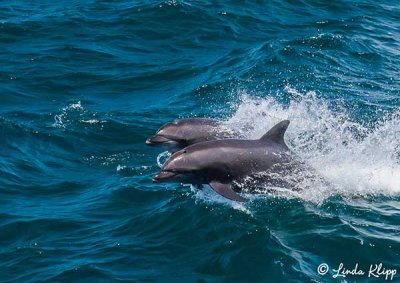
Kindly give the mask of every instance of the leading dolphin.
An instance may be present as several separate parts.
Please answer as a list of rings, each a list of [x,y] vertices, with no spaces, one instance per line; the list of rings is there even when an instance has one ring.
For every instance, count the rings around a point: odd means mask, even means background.
[[[175,182],[195,184],[209,184],[212,189],[221,195],[229,199],[237,201],[245,201],[248,200],[236,193],[233,189],[233,184],[239,183],[248,177],[255,176],[260,173],[267,172],[266,178],[272,180],[276,174],[284,175],[291,170],[296,162],[284,141],[284,135],[289,123],[288,119],[279,123],[272,128],[258,140],[243,140],[233,139],[219,140],[197,143],[175,153],[165,162],[160,172],[153,177],[153,182]]]
[[[169,151],[173,153],[193,144],[201,142],[233,137],[234,135],[233,131],[222,125],[222,122],[214,119],[200,118],[189,118],[187,119],[183,119],[163,125],[152,138],[147,139],[146,144],[151,145],[162,145]]]

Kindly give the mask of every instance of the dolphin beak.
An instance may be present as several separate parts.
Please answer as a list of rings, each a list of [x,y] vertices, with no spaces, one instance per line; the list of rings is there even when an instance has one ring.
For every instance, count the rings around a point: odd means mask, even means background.
[[[156,135],[146,140],[146,144],[149,145],[155,145],[169,142],[171,140],[167,138],[159,135]]]
[[[153,176],[152,181],[157,183],[162,181],[167,180],[176,176],[178,173],[167,171],[160,171],[159,173]]]

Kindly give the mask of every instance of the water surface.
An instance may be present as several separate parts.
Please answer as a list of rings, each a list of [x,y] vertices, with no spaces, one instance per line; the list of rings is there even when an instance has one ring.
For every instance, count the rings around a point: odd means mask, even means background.
[[[5,282],[281,282],[339,282],[345,278],[332,279],[333,271],[342,262],[350,269],[357,263],[366,271],[371,264],[382,263],[384,267],[400,271],[399,255],[400,251],[400,6],[398,1],[193,1],[5,1],[0,4],[0,281]],[[325,186],[311,180],[305,193],[283,192],[253,196],[248,204],[238,204],[224,199],[208,189],[200,191],[179,184],[153,184],[150,177],[158,170],[157,157],[163,150],[145,146],[144,141],[164,123],[175,119],[194,116],[219,118],[249,138],[257,138],[282,119],[292,120],[285,139],[290,148],[313,166],[331,185]],[[331,267],[326,275],[318,275],[317,268],[323,262]],[[368,277],[347,276],[344,280],[364,282]],[[373,279],[383,283],[383,277]]]

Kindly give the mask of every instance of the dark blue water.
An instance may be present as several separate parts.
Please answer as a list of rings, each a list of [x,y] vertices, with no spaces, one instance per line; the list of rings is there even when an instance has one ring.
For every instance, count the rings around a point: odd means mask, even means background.
[[[385,282],[385,277],[352,276],[332,278],[340,263],[352,270],[356,264],[367,273],[370,265],[382,263],[383,268],[398,270],[392,281],[400,281],[400,3],[396,1],[290,1],[73,1],[1,1],[0,7],[0,282],[319,282]],[[208,188],[202,191],[178,184],[153,184],[150,177],[158,170],[157,159],[161,149],[147,147],[144,142],[165,122],[192,116],[220,118],[249,138],[259,137],[279,120],[291,119],[286,140],[291,149],[315,168],[331,184],[327,187],[311,179],[303,193],[285,191],[252,196],[249,203],[239,204],[223,199]],[[321,263],[329,264],[329,273],[320,276],[316,270]]]

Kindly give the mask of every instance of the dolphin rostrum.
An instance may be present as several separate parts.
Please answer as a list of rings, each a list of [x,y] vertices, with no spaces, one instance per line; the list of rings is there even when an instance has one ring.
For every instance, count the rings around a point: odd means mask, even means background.
[[[289,124],[289,120],[284,120],[274,126],[258,140],[245,140],[233,139],[217,140],[198,143],[187,147],[173,154],[165,163],[158,174],[153,177],[153,182],[175,182],[195,184],[209,184],[212,189],[221,195],[229,199],[237,201],[246,201],[247,199],[236,193],[233,188],[235,184],[237,184],[249,177],[266,172],[266,178],[273,181],[276,174],[285,176],[285,172],[291,171],[296,162],[284,141],[284,134]]]
[[[200,118],[190,118],[188,119],[183,119],[163,125],[152,138],[147,139],[146,144],[151,145],[162,145],[169,151],[173,153],[195,143],[226,138],[232,138],[234,134],[233,131],[223,126],[222,122],[214,119]]]

